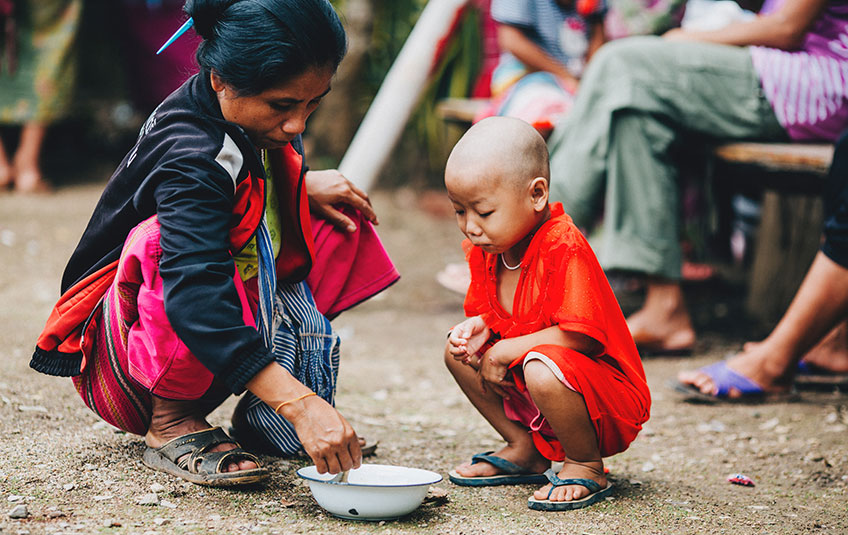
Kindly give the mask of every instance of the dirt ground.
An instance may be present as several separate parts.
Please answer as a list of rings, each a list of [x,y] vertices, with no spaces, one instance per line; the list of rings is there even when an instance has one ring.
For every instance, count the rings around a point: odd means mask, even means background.
[[[141,438],[115,431],[88,412],[68,380],[44,376],[28,369],[30,352],[57,295],[61,271],[99,195],[103,181],[63,186],[54,195],[41,197],[0,196],[0,353],[4,368],[0,383],[0,532],[13,534],[60,533],[158,534],[175,533],[379,533],[522,534],[526,533],[617,534],[723,533],[732,534],[848,534],[848,396],[829,392],[804,393],[798,403],[715,407],[681,403],[665,383],[681,369],[711,362],[760,332],[739,314],[741,286],[725,283],[686,288],[702,338],[694,357],[647,359],[645,365],[654,400],[651,420],[628,451],[607,460],[616,491],[613,498],[590,508],[563,514],[528,511],[526,501],[533,487],[471,489],[440,482],[448,500],[425,505],[404,520],[375,523],[342,521],[323,512],[293,471],[307,462],[262,457],[274,476],[263,487],[238,491],[201,488],[147,469],[141,463]],[[379,230],[402,275],[401,281],[377,298],[341,315],[334,324],[344,340],[338,406],[362,436],[379,440],[378,454],[368,462],[427,468],[443,475],[474,453],[499,448],[499,438],[465,400],[440,361],[445,333],[461,316],[461,298],[437,285],[434,275],[447,262],[460,260],[460,235],[450,217],[423,210],[419,191],[382,191],[372,195],[382,221]],[[756,481],[756,487],[733,486],[725,478],[740,471]],[[233,399],[212,415],[212,423],[227,427]],[[428,206],[439,206],[444,199],[427,195]]]

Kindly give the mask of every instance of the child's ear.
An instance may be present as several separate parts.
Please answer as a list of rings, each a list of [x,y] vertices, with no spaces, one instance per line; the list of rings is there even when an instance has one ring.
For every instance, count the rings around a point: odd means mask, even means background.
[[[548,203],[549,195],[548,182],[546,178],[542,177],[536,177],[531,182],[529,192],[530,190],[531,201],[535,210],[539,211],[544,210]]]

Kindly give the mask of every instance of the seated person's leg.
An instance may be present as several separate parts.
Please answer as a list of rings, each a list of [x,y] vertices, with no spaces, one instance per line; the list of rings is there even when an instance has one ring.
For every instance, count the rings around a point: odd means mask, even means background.
[[[742,382],[753,382],[753,391],[749,396],[786,392],[790,387],[797,369],[797,363],[830,332],[844,324],[848,309],[848,136],[843,135],[836,144],[833,161],[826,184],[824,242],[788,309],[772,332],[760,343],[746,345],[743,351],[722,364],[732,372],[731,377],[742,375]],[[681,372],[677,377],[683,387],[689,387],[709,396],[735,398],[744,397],[740,389],[724,386],[715,375],[703,368],[698,370]],[[827,362],[826,358],[838,355],[843,366],[844,352],[825,351],[818,353],[816,364],[827,369],[835,363]],[[839,332],[833,334],[831,342],[839,342]]]

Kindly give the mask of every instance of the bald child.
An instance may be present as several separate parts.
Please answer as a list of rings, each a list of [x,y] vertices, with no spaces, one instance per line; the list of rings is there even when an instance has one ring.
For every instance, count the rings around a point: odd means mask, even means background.
[[[445,353],[446,365],[469,400],[507,443],[499,451],[477,454],[450,473],[450,480],[459,485],[480,486],[535,483],[541,486],[527,502],[532,510],[567,510],[588,506],[607,497],[613,489],[604,472],[603,458],[626,450],[649,416],[650,397],[641,362],[617,302],[591,248],[559,204],[548,203],[549,167],[546,143],[534,128],[519,119],[492,116],[472,126],[454,147],[445,168],[445,184],[455,212],[472,278],[464,303],[466,319],[450,332]],[[563,461],[562,470],[552,471],[551,461]]]

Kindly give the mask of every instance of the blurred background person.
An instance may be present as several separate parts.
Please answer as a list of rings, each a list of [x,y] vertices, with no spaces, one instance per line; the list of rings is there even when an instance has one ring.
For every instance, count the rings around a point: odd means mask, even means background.
[[[0,14],[3,33],[0,69],[0,125],[20,130],[15,151],[0,142],[0,189],[28,193],[47,191],[49,187],[43,176],[40,161],[47,126],[68,114],[76,78],[75,44],[82,8],[82,0],[0,0]]]

